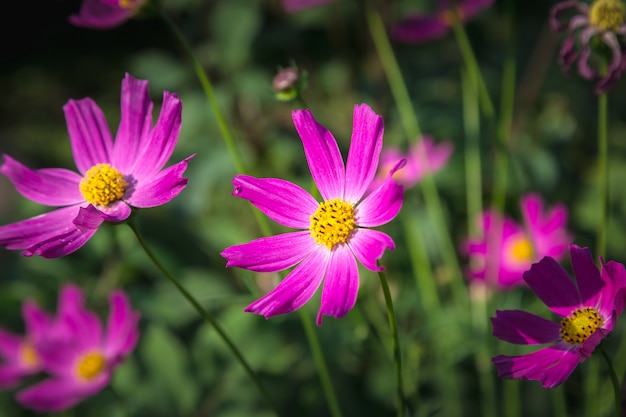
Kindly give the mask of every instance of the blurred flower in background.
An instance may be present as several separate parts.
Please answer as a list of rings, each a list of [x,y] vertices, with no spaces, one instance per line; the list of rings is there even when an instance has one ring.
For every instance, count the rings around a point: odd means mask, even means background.
[[[522,197],[520,201],[521,212],[524,220],[522,225],[492,209],[482,213],[478,227],[482,234],[479,238],[468,238],[462,245],[462,250],[470,257],[470,264],[467,273],[469,279],[485,282],[490,286],[504,289],[523,284],[523,273],[534,263],[546,256],[561,260],[572,238],[566,229],[568,210],[562,205],[556,205],[545,213],[543,209],[543,201],[539,195],[530,193]]]
[[[290,101],[296,99],[301,96],[301,92],[306,88],[308,80],[308,75],[306,71],[300,71],[296,66],[289,66],[291,67],[284,68],[279,71],[274,78],[272,84],[272,89],[274,90],[276,97],[279,101]]]
[[[377,176],[373,182],[371,188],[373,189],[377,187],[385,180],[389,173],[397,164],[400,160],[405,159],[407,164],[402,168],[396,171],[393,175],[394,180],[408,189],[414,186],[425,176],[430,173],[435,173],[442,169],[448,161],[454,149],[452,142],[446,141],[436,144],[433,138],[429,136],[423,136],[421,140],[414,143],[406,154],[397,148],[388,147],[384,148],[381,154],[381,161]]]
[[[599,94],[611,88],[620,77],[626,68],[626,60],[624,56],[624,47],[619,43],[618,35],[622,37],[626,35],[625,12],[626,8],[621,0],[596,0],[590,5],[577,1],[564,1],[553,6],[550,12],[550,25],[554,31],[567,31],[567,35],[559,52],[559,60],[564,72],[568,72],[573,64],[577,63],[579,73],[583,78],[595,82],[595,92]]]
[[[283,6],[286,11],[291,13],[296,12],[303,10],[320,5],[327,4],[336,0],[283,0]]]
[[[78,15],[72,15],[69,19],[71,23],[77,26],[94,29],[110,29],[119,26],[129,19],[136,15],[148,0],[84,0],[82,4]]]
[[[121,291],[115,291],[109,296],[110,312],[106,328],[103,329],[99,318],[92,312],[85,308],[82,291],[75,285],[67,285],[61,289],[57,318],[59,331],[52,335],[57,336],[38,339],[34,345],[41,370],[49,374],[50,378],[43,380],[17,393],[17,400],[26,407],[41,412],[59,412],[74,406],[85,398],[95,394],[109,384],[113,371],[135,347],[139,336],[138,329],[139,313],[133,311],[126,295]]]
[[[533,265],[523,276],[529,286],[551,311],[562,318],[560,324],[520,310],[496,311],[496,317],[491,319],[495,337],[513,344],[555,344],[530,354],[518,356],[499,356],[492,358],[500,377],[510,379],[538,380],[546,388],[556,387],[569,377],[578,364],[589,358],[597,346],[613,329],[618,316],[622,313],[625,301],[626,273],[622,264],[611,261],[605,264],[602,260],[600,273],[588,249],[570,245],[570,252],[576,285],[566,271],[555,259],[548,257]]]
[[[408,16],[392,28],[391,35],[397,41],[416,44],[429,42],[444,37],[452,28],[457,17],[462,23],[475,18],[475,16],[493,5],[494,0],[438,0],[435,14],[414,14]]]
[[[365,104],[355,106],[352,137],[346,168],[335,139],[329,131],[315,120],[309,110],[293,111],[294,124],[302,141],[309,168],[315,183],[324,201],[320,203],[304,189],[288,181],[271,178],[256,178],[240,174],[233,179],[235,196],[246,199],[275,221],[285,226],[304,230],[258,239],[245,244],[228,247],[221,254],[227,261],[227,267],[238,267],[260,272],[277,272],[297,265],[273,291],[248,306],[245,311],[264,315],[266,318],[295,311],[310,299],[324,279],[320,309],[317,318],[317,324],[321,326],[323,315],[342,318],[355,304],[359,286],[358,260],[371,271],[382,271],[377,262],[386,249],[394,250],[394,242],[387,234],[368,228],[382,225],[392,220],[401,208],[404,189],[391,178],[394,173],[405,161],[400,161],[389,173],[386,180],[375,191],[367,192],[375,175],[383,142],[383,119]]]
[[[103,113],[92,99],[69,100],[64,109],[73,154],[79,173],[61,168],[32,170],[6,155],[0,170],[24,197],[41,204],[52,206],[65,206],[54,211],[22,221],[0,227],[0,244],[9,249],[25,250],[21,253],[26,256],[38,255],[49,258],[60,257],[74,252],[85,244],[104,221],[121,222],[130,216],[132,208],[146,208],[162,205],[174,198],[186,187],[187,179],[182,176],[191,156],[165,170],[161,170],[174,151],[180,130],[182,105],[177,95],[166,91],[157,123],[152,127],[152,104],[148,91],[148,81],[138,80],[127,74],[122,83],[121,106],[121,120],[115,141],[113,141]]]

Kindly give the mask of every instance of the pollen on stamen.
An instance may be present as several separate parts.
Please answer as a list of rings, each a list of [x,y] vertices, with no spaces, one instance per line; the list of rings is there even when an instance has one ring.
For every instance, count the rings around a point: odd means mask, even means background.
[[[86,380],[90,380],[98,376],[102,371],[105,367],[106,363],[105,359],[102,354],[96,352],[92,352],[84,355],[77,363],[76,368],[76,372],[78,376],[82,379]]]
[[[562,319],[560,323],[561,324],[560,335],[562,340],[567,343],[573,345],[583,344],[597,329],[601,327],[603,323],[603,319],[595,308],[591,307],[584,307],[586,308],[577,309],[568,316]]]
[[[521,237],[514,242],[511,246],[511,255],[515,260],[527,262],[533,259],[534,252],[532,244],[526,237]]]
[[[324,245],[331,251],[335,245],[346,243],[352,231],[355,227],[354,208],[352,204],[338,198],[321,202],[316,211],[310,218],[310,232],[316,243]]]
[[[624,3],[620,0],[596,0],[591,6],[589,14],[590,23],[600,29],[606,31],[611,31],[616,32],[624,24],[624,20],[626,9]]]
[[[80,192],[88,203],[98,206],[107,206],[113,202],[119,200],[123,197],[128,185],[123,176],[119,171],[108,164],[97,164],[87,171],[80,183]]]

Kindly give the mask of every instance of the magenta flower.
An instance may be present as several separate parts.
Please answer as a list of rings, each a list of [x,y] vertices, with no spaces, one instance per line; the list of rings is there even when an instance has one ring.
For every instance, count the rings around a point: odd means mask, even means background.
[[[58,412],[72,407],[87,397],[95,394],[108,385],[113,371],[134,348],[138,339],[138,328],[139,314],[132,310],[127,296],[121,291],[114,291],[109,299],[110,311],[106,330],[102,330],[102,324],[96,315],[85,308],[81,290],[77,286],[69,285],[63,288],[60,296],[59,319],[65,330],[65,337],[45,341],[36,345],[42,367],[51,377],[20,391],[17,395],[17,400],[24,406],[39,412]]]
[[[444,167],[453,152],[454,147],[452,143],[447,140],[437,145],[431,136],[423,136],[421,140],[413,145],[410,149],[407,154],[402,153],[398,148],[383,148],[381,155],[381,161],[378,173],[371,187],[373,189],[382,183],[396,164],[402,159],[406,159],[406,165],[393,175],[394,180],[406,188],[410,188],[417,184],[423,177],[430,173],[435,173]]]
[[[48,258],[60,257],[74,252],[86,243],[104,221],[119,222],[126,220],[131,215],[131,207],[146,208],[161,205],[176,197],[186,186],[187,180],[183,175],[190,157],[166,169],[161,170],[175,148],[181,124],[181,102],[176,94],[165,92],[160,115],[156,125],[152,128],[152,104],[148,92],[148,82],[135,79],[127,74],[122,84],[121,119],[115,141],[113,141],[103,113],[91,99],[70,100],[64,108],[74,159],[80,174],[63,168],[31,170],[5,154],[0,172],[9,178],[23,196],[40,204],[63,207],[48,213],[22,221],[0,227],[0,244],[9,249],[23,250],[23,256],[39,255]]]
[[[430,42],[443,37],[454,27],[455,13],[462,23],[470,20],[483,11],[492,6],[495,0],[437,0],[437,11],[433,14],[415,14],[407,17],[392,29],[391,36],[398,41],[403,42],[417,44]]]
[[[559,324],[520,310],[497,311],[492,321],[494,336],[509,343],[522,344],[553,344],[528,355],[514,356],[497,356],[492,359],[500,377],[510,379],[538,380],[546,388],[553,388],[560,384],[571,374],[578,364],[586,360],[598,345],[613,329],[618,316],[623,312],[625,300],[626,273],[622,264],[611,261],[605,264],[601,258],[601,272],[599,272],[588,249],[570,245],[572,267],[575,277],[576,285],[561,265],[551,257],[545,257],[524,273],[524,279],[529,286],[551,311],[562,318]]]
[[[72,15],[69,19],[71,23],[77,26],[94,29],[110,29],[120,25],[137,14],[147,0],[84,0],[78,15]]]
[[[556,205],[544,214],[542,198],[535,194],[526,194],[519,203],[524,221],[523,226],[493,210],[484,212],[480,219],[479,229],[482,229],[482,236],[478,238],[468,238],[461,248],[470,258],[468,278],[485,282],[500,289],[504,289],[523,284],[522,275],[533,263],[546,256],[561,260],[572,239],[566,229],[568,211],[563,205]]]
[[[254,240],[250,243],[228,247],[221,254],[227,261],[227,267],[238,267],[260,272],[276,272],[297,265],[273,291],[248,306],[245,311],[263,315],[267,318],[295,311],[310,299],[324,280],[320,307],[316,323],[321,326],[323,315],[342,317],[355,305],[359,284],[357,260],[371,271],[383,270],[376,262],[387,249],[394,250],[394,242],[388,235],[368,228],[379,226],[392,220],[400,210],[403,196],[403,188],[392,180],[392,175],[405,161],[400,161],[380,186],[369,194],[367,191],[375,175],[383,140],[383,119],[365,104],[355,106],[352,136],[346,169],[336,141],[330,132],[316,121],[309,110],[293,111],[293,120],[302,142],[310,171],[323,199],[321,203],[302,188],[285,180],[238,175],[233,179],[234,195],[248,200],[269,217],[285,226],[302,230]]]
[[[283,0],[282,2],[285,10],[290,13],[298,12],[307,9],[332,2],[335,0]]]
[[[590,5],[577,1],[564,1],[553,6],[550,12],[550,24],[554,31],[567,31],[567,35],[559,53],[559,60],[564,72],[568,72],[573,64],[577,63],[579,73],[584,79],[593,81],[595,85],[595,90],[597,94],[605,92],[619,79],[626,68],[626,60],[623,49],[618,39],[619,35],[623,41],[626,34],[626,26],[624,18],[626,8],[621,0],[596,0]],[[600,70],[599,63],[592,52],[596,47],[596,41],[606,46],[610,52],[610,62],[604,74]],[[604,49],[597,54],[604,55]]]

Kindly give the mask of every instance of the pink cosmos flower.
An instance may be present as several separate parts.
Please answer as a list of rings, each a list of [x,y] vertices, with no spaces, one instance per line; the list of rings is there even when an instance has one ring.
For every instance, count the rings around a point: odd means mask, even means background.
[[[81,7],[79,14],[70,16],[69,20],[73,25],[94,29],[110,29],[120,25],[137,14],[140,9],[147,0],[84,0]]]
[[[283,0],[283,6],[286,11],[290,13],[296,12],[317,6],[329,3],[335,0]]]
[[[95,394],[108,385],[113,371],[134,348],[138,339],[138,328],[139,314],[132,310],[127,296],[121,291],[114,291],[109,298],[110,312],[106,329],[103,331],[101,321],[95,314],[85,308],[81,290],[77,286],[69,285],[62,289],[60,310],[58,319],[65,330],[64,336],[53,340],[45,340],[35,345],[41,362],[41,368],[48,373],[50,377],[17,393],[17,401],[26,407],[39,412],[58,412],[72,407],[87,397]]]
[[[166,91],[157,123],[152,127],[152,104],[148,92],[148,82],[135,79],[127,73],[122,83],[121,119],[115,141],[113,141],[103,113],[92,99],[70,100],[64,107],[73,155],[79,173],[61,168],[31,170],[5,154],[0,172],[9,178],[23,196],[40,204],[63,207],[48,213],[22,221],[0,227],[0,244],[9,249],[23,250],[23,256],[39,255],[48,258],[60,257],[74,252],[86,243],[104,221],[121,222],[130,216],[132,207],[139,208],[154,207],[169,202],[185,188],[188,179],[182,176],[192,155],[179,163],[162,170],[175,148],[181,124],[181,103],[177,95]]]
[[[383,182],[392,168],[402,159],[406,159],[406,165],[393,175],[394,180],[406,188],[410,188],[417,184],[423,177],[430,173],[435,173],[444,167],[453,152],[454,147],[451,142],[447,141],[436,144],[433,138],[429,136],[423,136],[421,140],[413,145],[410,149],[407,154],[403,154],[398,148],[383,148],[381,155],[381,161],[377,176],[372,184],[373,189]]]
[[[571,374],[578,364],[590,357],[596,347],[613,329],[618,316],[623,312],[625,300],[626,273],[622,264],[612,261],[605,263],[601,258],[601,271],[599,272],[588,249],[570,245],[572,267],[575,277],[576,285],[561,265],[551,257],[545,257],[524,273],[524,279],[529,286],[551,311],[562,318],[559,324],[520,310],[496,311],[496,317],[491,319],[493,327],[493,335],[502,340],[517,344],[553,344],[528,355],[515,356],[497,356],[492,359],[500,377],[510,379],[538,380],[546,389],[558,386]]]
[[[485,282],[500,289],[506,289],[523,284],[522,275],[533,263],[546,256],[561,260],[572,239],[566,229],[568,211],[563,205],[556,205],[544,214],[541,196],[534,194],[527,194],[519,202],[524,221],[522,226],[508,217],[504,217],[493,209],[482,214],[479,227],[482,231],[481,238],[468,238],[461,248],[470,258],[470,266],[468,272],[468,278]]]
[[[391,36],[398,41],[403,42],[416,44],[429,42],[443,37],[454,27],[455,12],[461,22],[465,22],[473,18],[478,14],[492,6],[495,0],[437,0],[437,11],[433,14],[418,14],[410,15],[392,29]]]
[[[386,180],[371,193],[366,192],[375,175],[383,140],[383,119],[365,104],[355,106],[352,137],[346,168],[337,144],[331,133],[316,121],[309,110],[293,111],[293,120],[302,142],[310,171],[323,199],[321,203],[300,187],[285,180],[238,175],[233,180],[235,196],[246,199],[275,221],[285,226],[303,230],[254,240],[248,243],[227,248],[221,253],[227,260],[227,267],[238,267],[260,272],[277,272],[297,265],[273,291],[248,306],[245,311],[263,315],[267,318],[295,311],[309,300],[324,280],[317,324],[321,326],[323,315],[342,317],[355,305],[359,284],[357,260],[371,271],[380,271],[377,261],[387,249],[394,250],[394,242],[388,235],[368,228],[379,226],[392,220],[400,210],[403,196],[403,188],[392,180],[392,175],[405,161],[400,161],[390,172]]]

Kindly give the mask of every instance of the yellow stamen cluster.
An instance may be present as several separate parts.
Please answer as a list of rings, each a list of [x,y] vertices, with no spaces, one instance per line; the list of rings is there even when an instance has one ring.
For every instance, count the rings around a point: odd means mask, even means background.
[[[106,362],[102,354],[96,352],[92,352],[85,355],[78,361],[76,368],[76,372],[79,377],[86,380],[90,380],[98,376],[105,367]]]
[[[335,245],[345,243],[348,239],[352,231],[355,227],[354,212],[354,205],[338,198],[321,202],[316,211],[311,217],[310,229],[311,235],[317,244],[324,245],[331,251]]]
[[[511,247],[511,254],[514,259],[520,261],[532,261],[534,254],[532,243],[525,236],[516,241]]]
[[[98,206],[108,206],[109,204],[122,198],[128,185],[119,171],[108,164],[97,164],[87,171],[80,183],[80,190],[83,196],[88,203]]]
[[[560,323],[561,324],[560,335],[562,340],[571,345],[582,344],[603,324],[603,319],[595,308],[590,307],[586,307],[581,309],[577,309],[571,313],[568,317],[563,318]]]
[[[39,358],[37,353],[33,345],[30,341],[26,341],[21,344],[20,351],[20,357],[24,365],[28,367],[32,367],[36,366],[39,362]]]
[[[600,29],[606,31],[611,31],[616,32],[624,24],[624,20],[626,9],[624,3],[620,0],[596,0],[591,6],[589,14],[590,24]]]

